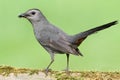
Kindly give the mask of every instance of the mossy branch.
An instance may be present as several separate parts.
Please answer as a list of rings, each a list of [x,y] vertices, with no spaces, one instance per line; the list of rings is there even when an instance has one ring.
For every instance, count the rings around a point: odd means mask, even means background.
[[[21,80],[33,80],[31,79],[38,80],[119,80],[120,78],[120,72],[91,72],[93,71],[86,72],[72,71],[71,70],[69,74],[65,74],[67,73],[63,71],[50,71],[48,74],[48,76],[45,75],[44,70],[37,70],[33,69],[35,70],[31,69],[22,68],[18,68],[20,69],[8,66],[0,66],[0,75],[1,75],[0,77],[6,78],[4,77],[10,77],[9,79],[7,80],[10,80],[10,79],[11,77],[11,73],[12,75],[13,73],[12,77],[13,75],[13,78],[17,78],[15,79],[14,80],[17,80],[18,76],[20,79],[20,74],[21,75],[25,77],[21,77]],[[13,80],[13,79],[11,79],[11,80]]]

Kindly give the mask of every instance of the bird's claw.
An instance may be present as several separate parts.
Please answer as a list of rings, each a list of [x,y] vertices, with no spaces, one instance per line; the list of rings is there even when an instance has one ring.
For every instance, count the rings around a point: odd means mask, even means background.
[[[51,72],[53,70],[51,69],[45,69],[44,71],[46,75],[47,76],[48,76],[48,72]]]
[[[70,73],[69,69],[65,68],[67,69],[61,70],[64,71],[68,74],[70,74]]]

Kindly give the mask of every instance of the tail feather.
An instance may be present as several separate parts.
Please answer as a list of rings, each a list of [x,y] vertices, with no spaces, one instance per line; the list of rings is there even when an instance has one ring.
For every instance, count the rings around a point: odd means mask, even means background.
[[[116,22],[118,21],[115,21],[108,23],[98,27],[88,30],[79,34],[80,36],[81,37],[85,37],[92,34],[96,32],[110,27],[118,23]]]
[[[96,32],[110,27],[116,24],[117,24],[118,21],[114,21],[109,23],[96,27],[97,28],[93,28],[89,30],[85,31],[74,36],[74,41],[73,39],[74,44],[77,44],[79,46],[84,39],[88,36]]]

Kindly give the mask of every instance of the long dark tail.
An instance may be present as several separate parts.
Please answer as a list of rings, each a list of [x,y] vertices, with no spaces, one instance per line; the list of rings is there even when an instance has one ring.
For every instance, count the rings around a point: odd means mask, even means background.
[[[73,43],[79,46],[84,39],[88,36],[96,32],[110,27],[116,24],[117,24],[118,21],[114,21],[109,23],[108,23],[97,27],[86,31],[80,33],[75,35],[74,38],[73,42],[75,42]]]

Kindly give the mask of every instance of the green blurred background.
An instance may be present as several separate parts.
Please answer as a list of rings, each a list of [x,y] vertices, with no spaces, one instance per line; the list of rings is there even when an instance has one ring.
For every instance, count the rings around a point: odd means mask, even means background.
[[[48,53],[39,45],[34,36],[32,28],[30,23],[25,19],[19,19],[18,16],[20,14],[31,8],[37,8],[41,10],[48,19],[49,21],[63,30],[67,33],[71,35],[81,32],[100,25],[116,20],[120,20],[120,0],[19,0],[10,0],[12,1],[4,0],[0,0],[0,65],[7,65],[22,68],[44,69],[47,66],[50,61],[50,57]],[[90,36],[83,42],[79,48],[84,55],[84,57],[79,57],[71,55],[70,60],[70,66],[71,70],[90,71],[90,70],[97,71],[120,71],[120,26],[119,24],[110,28],[99,32]],[[61,70],[65,68],[66,66],[66,56],[57,54],[55,57],[55,61],[51,68],[55,70]]]

